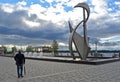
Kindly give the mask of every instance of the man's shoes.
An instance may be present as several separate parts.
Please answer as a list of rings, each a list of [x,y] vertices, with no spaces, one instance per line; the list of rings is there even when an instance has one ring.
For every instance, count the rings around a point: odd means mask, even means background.
[[[23,78],[25,76],[18,76],[18,78]]]
[[[22,79],[24,76],[21,76]]]
[[[17,77],[20,78],[20,76]]]

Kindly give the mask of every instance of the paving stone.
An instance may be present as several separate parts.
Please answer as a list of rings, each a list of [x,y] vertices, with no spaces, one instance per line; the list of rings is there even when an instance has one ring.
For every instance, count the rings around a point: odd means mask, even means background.
[[[13,58],[5,57],[1,57],[0,55],[0,82],[119,82],[120,80],[120,61],[112,63],[105,64],[99,65],[94,65],[76,64],[69,63],[51,62],[47,61],[31,60],[26,59],[26,65],[25,63],[26,71],[26,75],[22,78],[18,79],[17,77],[16,68],[15,62]]]

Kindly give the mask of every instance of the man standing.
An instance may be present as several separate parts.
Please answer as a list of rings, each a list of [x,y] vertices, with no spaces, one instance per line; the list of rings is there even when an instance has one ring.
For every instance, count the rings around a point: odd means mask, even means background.
[[[17,70],[18,78],[23,77],[23,73],[22,75],[23,71],[23,64],[25,64],[25,58],[24,53],[23,55],[19,49],[18,53],[14,56],[15,62],[16,60]]]

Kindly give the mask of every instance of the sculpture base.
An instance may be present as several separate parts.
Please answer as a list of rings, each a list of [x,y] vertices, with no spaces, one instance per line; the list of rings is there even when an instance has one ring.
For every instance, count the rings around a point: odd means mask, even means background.
[[[68,58],[56,57],[49,57],[35,58],[31,57],[33,58],[29,57],[27,57],[27,59],[41,60],[48,61],[58,62],[69,63],[81,64],[85,64],[96,65],[104,64],[113,62],[120,61],[120,58],[103,58],[105,59],[99,58],[101,59],[97,58],[87,58],[87,60],[81,60],[77,58],[74,60],[72,58]]]
[[[86,59],[88,60],[81,60],[78,58],[77,57],[74,61],[73,58],[63,57],[48,57],[44,56],[42,57],[38,58],[40,57],[26,57],[26,59],[40,60],[45,61],[59,62],[68,63],[80,64],[84,64],[97,65],[103,64],[110,63],[118,61],[120,61],[120,58],[116,58],[104,57],[96,58],[98,57],[90,57]],[[5,57],[14,57],[12,56],[2,56]]]

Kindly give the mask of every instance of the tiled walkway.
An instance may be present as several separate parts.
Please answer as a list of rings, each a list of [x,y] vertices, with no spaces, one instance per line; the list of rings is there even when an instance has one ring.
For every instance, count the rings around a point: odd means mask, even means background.
[[[22,78],[18,79],[17,76],[16,71],[16,67],[15,62],[13,58],[3,57],[0,56],[0,82],[120,82],[120,61],[106,64],[98,65],[93,65],[77,64],[67,63],[51,62],[47,61],[31,60],[26,59],[26,75]]]

